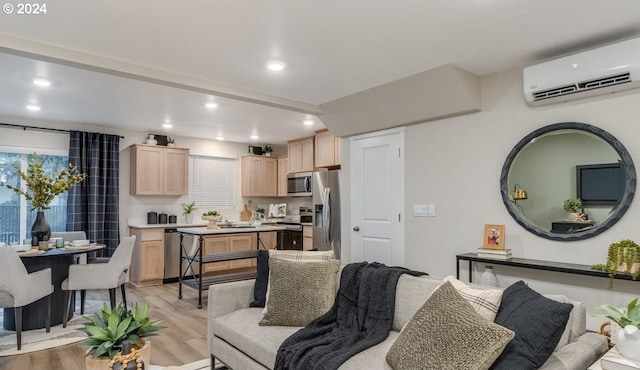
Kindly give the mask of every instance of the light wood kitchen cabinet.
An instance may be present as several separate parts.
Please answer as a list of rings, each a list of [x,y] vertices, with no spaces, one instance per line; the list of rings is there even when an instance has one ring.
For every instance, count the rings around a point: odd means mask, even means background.
[[[172,148],[150,145],[136,144],[131,146],[130,179],[130,193],[133,195],[184,195],[188,194],[188,160],[189,150],[180,148]]]
[[[242,157],[242,196],[246,197],[251,196],[277,196],[278,192],[278,159],[264,156],[256,156],[252,155]]]
[[[336,137],[327,130],[322,130],[315,133],[315,167],[334,167],[340,165],[340,138]]]
[[[225,253],[256,249],[256,233],[213,236],[204,236],[204,254]],[[208,263],[203,265],[203,270],[205,273],[210,272],[221,272],[232,269],[244,268],[256,266],[256,258],[245,259],[229,261]]]
[[[277,248],[277,243],[278,241],[277,236],[277,232],[262,232],[259,234],[260,240],[260,248],[258,249],[264,249],[268,250]]]
[[[277,196],[284,197],[288,196],[287,177],[288,179],[288,157],[279,157],[277,160],[278,165],[277,174]]]
[[[314,168],[314,137],[309,137],[288,142],[288,173],[312,172]]]
[[[303,225],[303,250],[311,250],[313,247],[313,226],[311,225]]]
[[[164,228],[147,228],[143,229],[135,228],[130,228],[130,235],[135,235],[136,237],[130,270],[130,282],[136,286],[144,286],[159,285],[163,283],[164,273]]]

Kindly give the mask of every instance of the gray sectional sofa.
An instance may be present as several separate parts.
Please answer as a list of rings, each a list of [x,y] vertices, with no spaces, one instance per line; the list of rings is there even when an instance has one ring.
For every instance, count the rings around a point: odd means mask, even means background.
[[[261,308],[250,308],[249,303],[253,300],[254,279],[210,286],[208,296],[208,343],[211,356],[235,370],[271,369],[274,365],[277,351],[281,343],[300,328],[296,327],[270,326],[258,326],[263,314]],[[385,341],[358,354],[343,364],[339,369],[390,369],[385,356],[405,325],[425,302],[433,291],[441,284],[441,280],[403,275],[397,284],[395,312],[392,331]],[[584,370],[608,350],[606,339],[598,333],[586,332],[586,310],[583,304],[569,299],[563,296],[546,296],[554,300],[573,305],[563,334],[553,354],[543,365],[541,369],[565,369]]]

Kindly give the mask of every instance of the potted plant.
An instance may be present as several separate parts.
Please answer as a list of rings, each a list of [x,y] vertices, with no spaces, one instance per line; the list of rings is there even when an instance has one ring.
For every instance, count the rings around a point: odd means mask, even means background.
[[[631,275],[633,280],[636,280],[640,274],[640,246],[634,241],[628,239],[624,239],[617,242],[611,243],[608,249],[607,260],[605,264],[600,264],[592,265],[591,268],[597,270],[604,271],[609,274],[609,289],[613,288],[613,277],[618,273]]]
[[[170,147],[174,147],[175,145],[175,139],[170,136],[167,136],[167,146]]]
[[[265,145],[263,149],[263,154],[264,152],[266,156],[271,156],[273,149],[271,146],[267,145]]]
[[[563,207],[566,212],[570,213],[570,217],[569,220],[576,221],[584,221],[584,217],[582,213],[577,211],[582,210],[582,203],[581,199],[577,198],[569,198],[563,202]]]
[[[190,225],[193,221],[193,212],[196,208],[195,203],[195,201],[190,202],[192,203],[187,203],[181,204],[183,210],[183,214],[185,217],[185,222]]]
[[[606,311],[603,313],[596,313],[592,316],[605,316],[620,326],[616,340],[616,347],[621,355],[633,360],[640,360],[640,305],[637,304],[639,298],[635,297],[626,307],[621,309],[611,305],[603,305],[596,307],[596,310]]]
[[[23,172],[19,164],[14,166],[17,171],[19,176],[26,185],[26,190],[18,186],[14,186],[0,182],[0,186],[4,186],[25,197],[27,201],[31,201],[32,210],[37,210],[37,216],[31,229],[32,241],[32,246],[38,245],[38,241],[48,241],[51,234],[50,227],[44,215],[44,210],[49,209],[50,204],[56,196],[67,191],[77,184],[85,180],[87,175],[79,172],[78,168],[70,163],[56,175],[46,174],[43,168],[43,161],[48,157],[39,155],[34,153],[34,155],[28,158],[27,171]]]
[[[217,221],[221,221],[221,216],[217,211],[213,210],[202,215],[202,219],[207,221],[209,222],[207,226],[208,229],[216,229],[218,228]]]
[[[144,363],[148,366],[150,362],[150,342],[145,338],[156,335],[158,331],[164,327],[159,325],[162,321],[149,319],[149,307],[146,303],[142,309],[136,303],[127,311],[122,304],[112,309],[105,303],[101,312],[85,317],[87,321],[84,328],[90,338],[80,343],[81,347],[88,347],[86,362],[86,369],[105,369],[113,357],[121,351],[125,343],[129,344],[140,353]]]

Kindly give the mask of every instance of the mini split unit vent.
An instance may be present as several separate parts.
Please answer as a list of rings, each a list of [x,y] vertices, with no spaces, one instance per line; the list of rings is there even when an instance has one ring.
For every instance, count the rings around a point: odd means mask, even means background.
[[[525,100],[532,105],[543,105],[625,90],[640,87],[640,38],[629,40],[578,53],[525,68],[523,74]]]

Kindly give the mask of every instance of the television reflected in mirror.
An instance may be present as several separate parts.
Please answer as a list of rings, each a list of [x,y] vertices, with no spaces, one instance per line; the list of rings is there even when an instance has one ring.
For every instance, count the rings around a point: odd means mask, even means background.
[[[576,182],[577,188],[576,190],[577,198],[581,199],[583,206],[610,205],[615,205],[619,203],[623,196],[625,191],[625,174],[621,163],[605,163],[607,164],[576,165]]]

